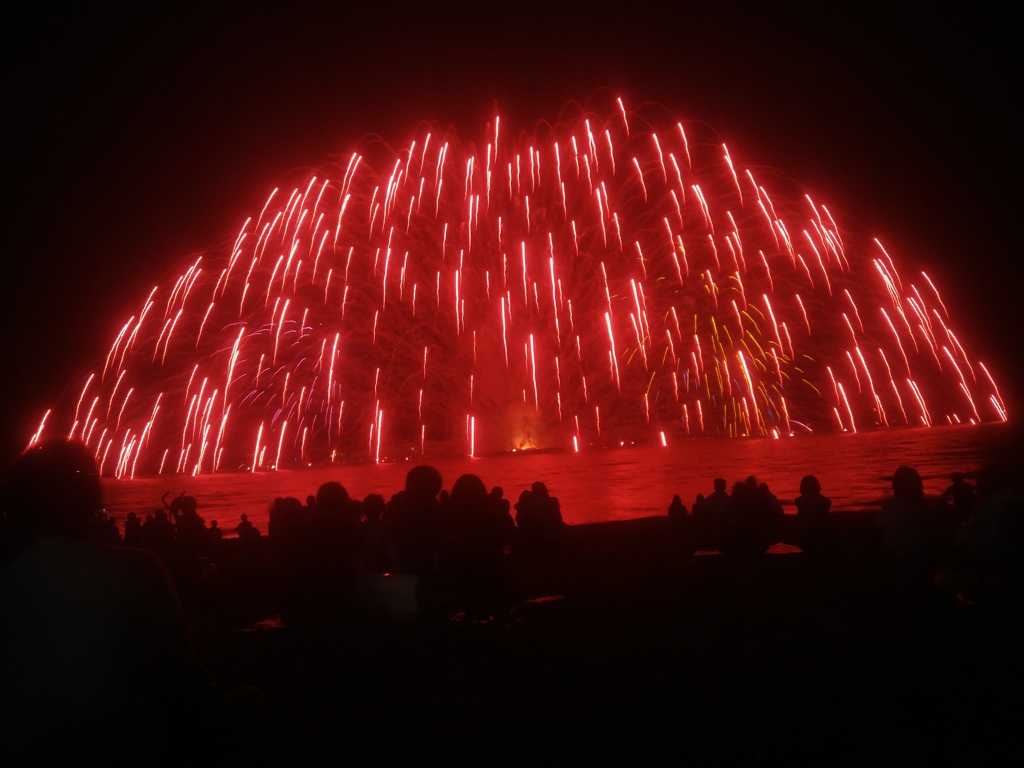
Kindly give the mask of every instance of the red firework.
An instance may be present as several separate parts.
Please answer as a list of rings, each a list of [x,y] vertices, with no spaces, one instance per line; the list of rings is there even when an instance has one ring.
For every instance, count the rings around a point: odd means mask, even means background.
[[[268,469],[347,458],[381,460],[456,451],[467,454],[532,447],[574,447],[686,436],[787,436],[802,432],[1006,420],[1005,403],[985,366],[963,349],[934,282],[925,273],[905,278],[881,242],[841,226],[827,207],[780,177],[765,179],[738,164],[724,143],[707,126],[680,121],[657,107],[630,113],[619,100],[603,114],[584,113],[513,135],[495,116],[477,145],[426,124],[398,151],[375,141],[286,190],[276,189],[239,230],[230,247],[195,258],[173,279],[151,289],[96,366],[42,422],[32,442],[55,430],[92,446],[105,475]]]

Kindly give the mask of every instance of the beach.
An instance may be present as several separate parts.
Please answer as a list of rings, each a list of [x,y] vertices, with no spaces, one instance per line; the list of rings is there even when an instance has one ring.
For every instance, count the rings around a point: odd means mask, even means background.
[[[967,604],[926,582],[904,578],[868,554],[871,517],[844,516],[843,544],[827,557],[813,558],[790,545],[778,545],[762,557],[743,560],[694,551],[663,516],[570,527],[559,551],[508,559],[507,576],[513,604],[508,615],[493,621],[423,620],[376,593],[379,612],[295,628],[281,621],[270,584],[235,584],[214,603],[188,602],[204,662],[223,690],[255,685],[265,697],[265,719],[253,732],[249,751],[269,764],[326,765],[510,764],[515,765],[646,764],[733,765],[1019,765],[1024,755],[1019,735],[1024,729],[1022,623],[1019,603]]]

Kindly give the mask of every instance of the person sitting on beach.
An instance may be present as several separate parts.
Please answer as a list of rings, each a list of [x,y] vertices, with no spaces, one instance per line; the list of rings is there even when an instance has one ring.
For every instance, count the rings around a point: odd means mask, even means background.
[[[785,518],[785,514],[783,505],[770,489],[766,482],[759,482],[756,495],[759,513],[762,517],[765,528],[765,533],[772,544],[781,539]]]
[[[115,520],[103,510],[100,517],[98,536],[97,540],[112,544],[122,543],[123,539],[117,525]]]
[[[764,492],[760,491],[756,479],[752,476],[734,485],[724,515],[720,516],[721,523],[719,527],[718,543],[721,553],[746,557],[764,554],[772,543],[777,523],[778,511]]]
[[[800,495],[794,500],[797,511],[797,543],[804,552],[816,553],[826,548],[831,541],[831,531],[829,514],[831,507],[831,499],[822,495],[820,482],[814,475],[806,475],[801,480],[799,489]]]
[[[515,521],[517,528],[517,538],[521,544],[525,542],[532,544],[539,536],[540,525],[535,510],[532,491],[525,488],[520,494],[515,506]]]
[[[975,489],[970,483],[966,481],[963,474],[955,471],[951,476],[951,483],[945,490],[943,494],[943,500],[952,507],[953,516],[958,524],[965,522],[972,514],[976,498]]]
[[[560,545],[564,537],[565,525],[561,512],[559,498],[551,496],[544,482],[536,481],[531,486],[525,509],[527,525],[526,529],[520,528],[520,540],[535,548],[548,549]],[[517,516],[517,526],[520,524]],[[524,513],[520,508],[519,513]]]
[[[174,523],[169,519],[165,509],[158,508],[142,523],[142,534],[144,547],[154,552],[166,563],[170,560],[174,544],[175,532]]]
[[[1024,593],[1024,490],[1009,471],[1000,466],[988,465],[980,470],[977,477],[977,494],[972,515],[961,527],[960,543],[955,561],[937,571],[936,582],[949,589],[963,602],[991,601],[995,598],[1019,606]]]
[[[143,544],[142,523],[138,516],[133,510],[127,513],[124,525],[124,531],[123,540],[126,546],[135,547],[141,547]]]
[[[205,545],[207,541],[205,521],[198,513],[198,504],[195,497],[182,493],[168,505],[165,493],[163,501],[174,522],[175,532],[175,544],[180,556],[186,558],[195,558],[205,551]]]
[[[199,665],[191,628],[166,567],[148,550],[97,543],[92,532],[102,506],[100,478],[91,451],[82,443],[60,440],[35,445],[24,453],[12,471],[4,499],[7,528],[17,542],[18,556],[0,572],[0,607],[5,625],[0,637],[0,717],[5,757],[15,764],[64,764],[63,759],[86,764],[152,764],[171,755],[185,763],[197,758],[204,746],[196,735],[210,733],[219,695],[205,670]]]
[[[490,512],[494,518],[498,520],[502,536],[503,547],[507,552],[514,548],[516,533],[516,524],[511,512],[511,503],[504,495],[503,488],[499,486],[494,486],[489,493],[488,498]]]
[[[255,538],[261,537],[260,531],[250,522],[246,513],[240,514],[240,521],[235,528],[235,532],[238,538],[243,541],[248,542]]]
[[[916,470],[908,466],[899,466],[892,477],[892,495],[882,501],[877,518],[878,531],[882,553],[894,564],[906,570],[908,574],[930,574],[936,565],[939,556],[940,540],[939,522],[931,504],[925,498],[922,478]]]
[[[254,598],[259,591],[259,587],[267,575],[263,566],[263,549],[261,545],[262,534],[259,530],[248,518],[247,514],[241,512],[239,524],[235,526],[235,532],[237,536],[237,543],[232,559],[232,567],[236,583],[245,585],[247,597]]]
[[[682,503],[680,495],[673,495],[672,500],[668,508],[668,517],[672,520],[678,522],[682,521],[688,514],[686,506]]]
[[[718,538],[723,518],[727,511],[729,504],[729,496],[726,491],[727,483],[723,477],[715,477],[713,481],[713,492],[706,497],[700,495],[693,508],[693,523],[694,543],[695,549],[710,551],[718,548]]]

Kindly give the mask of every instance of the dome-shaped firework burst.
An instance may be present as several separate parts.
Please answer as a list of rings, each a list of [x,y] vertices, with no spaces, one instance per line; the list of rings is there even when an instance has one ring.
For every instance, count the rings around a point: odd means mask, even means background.
[[[598,443],[696,436],[752,436],[1005,419],[1004,403],[988,371],[960,343],[938,291],[926,274],[905,278],[881,243],[839,226],[827,207],[779,178],[763,179],[737,162],[707,127],[678,121],[658,109],[629,113],[618,100],[602,115],[585,113],[514,136],[496,116],[477,146],[427,124],[398,152],[375,141],[288,190],[275,190],[224,251],[198,257],[174,279],[152,289],[94,369],[31,438],[53,429],[83,439],[94,449],[105,474],[124,475],[284,467],[349,457],[375,460],[456,451],[468,454],[527,447],[580,448]]]

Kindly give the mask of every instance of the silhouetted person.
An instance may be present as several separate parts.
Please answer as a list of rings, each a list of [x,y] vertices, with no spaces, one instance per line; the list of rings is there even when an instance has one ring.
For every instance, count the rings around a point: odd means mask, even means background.
[[[346,572],[351,573],[355,570],[355,560],[361,549],[359,538],[360,533],[358,507],[350,497],[346,489],[338,481],[328,481],[318,488],[313,509],[313,525],[315,541],[326,553],[324,558],[339,562],[343,565]]]
[[[217,692],[198,663],[190,629],[167,569],[147,550],[96,543],[91,537],[102,506],[100,480],[90,451],[81,443],[58,441],[32,446],[14,467],[7,490],[5,515],[20,554],[0,572],[0,611],[4,626],[0,636],[0,736],[6,764],[68,764],[59,761],[103,765],[171,763],[197,757],[216,713]]]
[[[542,543],[548,547],[556,546],[561,543],[564,535],[565,525],[561,512],[559,498],[551,496],[544,482],[536,481],[531,485],[532,500],[541,529]]]
[[[351,602],[351,592],[358,567],[357,558],[361,556],[359,521],[348,492],[338,481],[328,481],[318,488],[309,526],[305,531],[301,556],[305,564],[304,570],[306,582],[304,587],[313,603],[318,605],[322,618],[332,621],[344,619]]]
[[[215,542],[220,542],[223,537],[223,530],[220,528],[217,519],[212,519],[207,530],[207,535],[210,541]]]
[[[960,599],[969,602],[997,600],[1019,609],[1024,592],[1024,491],[1009,470],[989,464],[977,474],[977,492],[972,515],[962,526],[958,554],[952,566],[941,570],[937,575],[938,581],[955,592]]]
[[[117,527],[115,520],[108,515],[105,511],[101,511],[98,532],[98,540],[111,544],[116,544],[123,541],[121,534]]]
[[[690,520],[687,507],[683,504],[680,495],[674,495],[667,511],[667,515],[672,529],[676,535],[683,535],[689,533],[690,527]]]
[[[515,506],[515,521],[517,528],[517,540],[520,545],[527,547],[533,545],[540,535],[541,524],[535,511],[536,507],[533,502],[533,494],[531,490],[525,489],[520,494]]]
[[[268,535],[275,550],[279,549],[283,544],[291,544],[299,534],[304,513],[303,503],[297,497],[277,497],[270,505],[268,512]]]
[[[828,548],[832,541],[832,534],[829,515],[831,507],[831,499],[822,495],[820,482],[813,474],[802,477],[799,488],[800,494],[795,500],[797,511],[797,543],[805,552],[813,554]]]
[[[237,544],[233,549],[230,561],[231,578],[236,587],[236,595],[241,605],[255,605],[261,597],[263,585],[267,575],[263,566],[262,548],[261,543],[262,535],[258,528],[249,520],[247,513],[241,513],[239,522],[234,529],[237,536]]]
[[[691,554],[702,548],[702,539],[707,538],[700,530],[700,526],[706,522],[706,516],[703,506],[706,500],[704,494],[698,493],[695,498],[692,506],[690,510],[690,514],[686,521],[686,544],[687,548]]]
[[[386,524],[384,519],[387,508],[384,498],[379,494],[369,494],[363,499],[361,507],[363,518],[361,525],[360,541],[362,546],[363,558],[367,571],[374,574],[381,574],[389,571],[390,565]]]
[[[504,580],[503,546],[501,521],[492,511],[485,485],[477,475],[467,474],[459,477],[452,488],[447,513],[447,536],[442,548],[439,566],[441,587],[450,603],[450,609],[463,610],[469,618],[479,619],[491,618],[507,609],[507,597]]]
[[[749,477],[744,481],[735,483],[719,528],[719,549],[726,554],[748,557],[764,554],[772,543],[777,519],[778,512],[768,495],[761,491],[754,477]]]
[[[142,527],[144,546],[154,552],[167,564],[171,558],[174,543],[175,533],[174,524],[168,517],[166,510],[157,508],[152,515],[148,515]]]
[[[176,554],[181,558],[191,562],[207,551],[208,539],[204,520],[200,517],[197,510],[198,504],[195,497],[183,493],[178,496],[168,505],[165,497],[164,502],[174,523],[175,533]]]
[[[142,522],[139,519],[137,514],[133,511],[127,513],[124,525],[124,542],[126,546],[135,547],[139,547],[143,546]]]
[[[306,575],[305,530],[312,524],[306,520],[302,501],[296,497],[278,497],[271,503],[268,513],[268,549],[276,583],[281,593],[281,613],[285,623],[290,626],[307,623],[309,615],[316,610],[305,591]]]
[[[962,523],[970,517],[973,511],[976,496],[974,487],[966,481],[962,473],[954,472],[951,476],[951,484],[944,490],[943,500],[952,507],[953,517],[958,524]]]
[[[508,551],[515,546],[516,526],[515,520],[511,513],[511,502],[504,497],[503,487],[493,486],[489,494],[488,498],[490,513],[498,520],[502,536],[503,548]]]
[[[882,553],[906,576],[916,579],[929,576],[937,565],[940,554],[940,530],[939,521],[931,505],[925,498],[922,478],[916,470],[907,466],[899,466],[892,477],[892,496],[882,501],[878,517],[878,526]]]
[[[223,538],[224,534],[223,529],[220,528],[217,519],[212,519],[206,531],[206,551],[211,561],[216,564],[220,564],[223,558]]]
[[[780,540],[785,518],[785,514],[783,505],[770,489],[766,482],[758,483],[756,496],[758,505],[758,513],[762,516],[765,533],[771,544]]]
[[[239,518],[238,523],[235,527],[235,534],[240,539],[248,539],[260,534],[249,520],[249,516],[243,512]]]
[[[674,522],[679,523],[684,521],[688,514],[686,507],[682,502],[680,495],[674,495],[667,511],[668,517]]]
[[[408,470],[404,491],[394,497],[389,512],[388,530],[395,572],[417,575],[417,595],[421,609],[429,610],[433,599],[434,579],[439,548],[442,538],[442,521],[438,497],[443,485],[442,475],[433,466],[421,465]]]
[[[698,496],[699,502],[694,504],[693,515],[693,524],[694,544],[697,550],[718,550],[721,527],[728,511],[729,503],[729,496],[726,490],[727,486],[726,480],[720,476],[713,479],[713,492],[706,497]]]

